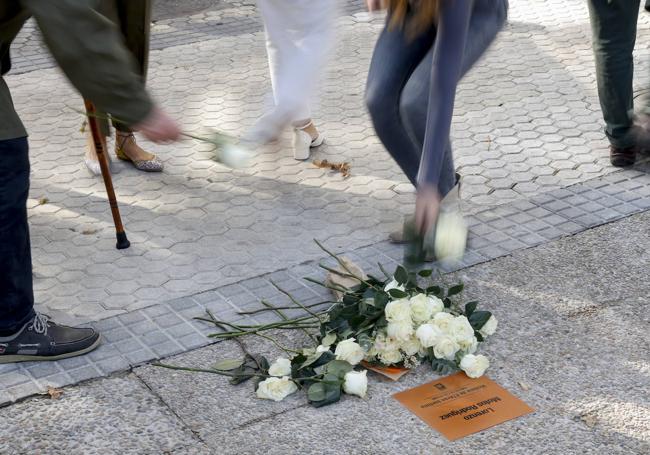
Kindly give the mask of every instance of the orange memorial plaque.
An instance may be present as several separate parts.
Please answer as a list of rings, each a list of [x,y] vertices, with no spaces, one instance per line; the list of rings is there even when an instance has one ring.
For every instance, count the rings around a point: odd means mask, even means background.
[[[461,372],[396,394],[394,398],[429,425],[444,435],[448,440],[452,441],[483,430],[511,419],[533,412],[532,408],[485,376],[473,380]]]

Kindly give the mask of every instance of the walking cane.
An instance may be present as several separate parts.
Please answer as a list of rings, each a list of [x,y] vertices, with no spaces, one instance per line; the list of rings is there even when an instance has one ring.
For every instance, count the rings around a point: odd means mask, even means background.
[[[90,128],[103,179],[104,181],[109,202],[115,227],[117,240],[116,249],[125,249],[129,247],[130,243],[124,230],[114,190],[107,157],[103,146],[102,135],[99,128],[95,106],[89,100],[84,100],[87,114],[88,124]]]

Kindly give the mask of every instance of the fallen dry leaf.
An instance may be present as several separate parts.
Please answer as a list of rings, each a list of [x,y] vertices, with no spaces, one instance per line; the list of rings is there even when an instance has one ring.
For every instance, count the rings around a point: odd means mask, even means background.
[[[63,391],[64,390],[48,386],[47,394],[49,395],[51,399],[55,400],[60,398],[63,393]]]
[[[91,235],[96,233],[99,231],[96,229],[86,229],[81,232],[84,235]]]
[[[38,199],[39,205],[43,205],[48,203],[49,201],[49,199],[45,197]]]
[[[327,160],[314,160],[313,163],[316,167],[329,169],[333,171],[341,173],[344,178],[348,178],[350,175],[350,165],[348,162],[338,163],[332,163]]]

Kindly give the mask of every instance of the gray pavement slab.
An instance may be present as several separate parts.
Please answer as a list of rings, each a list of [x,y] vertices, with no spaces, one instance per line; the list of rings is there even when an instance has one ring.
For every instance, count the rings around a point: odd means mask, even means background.
[[[346,397],[341,404],[318,410],[307,407],[303,396],[293,396],[279,404],[255,400],[250,386],[232,387],[221,377],[164,370],[147,365],[134,371],[215,451],[234,454],[277,453],[337,453],[366,454],[389,453],[481,453],[644,454],[650,450],[649,392],[647,370],[647,329],[650,319],[643,309],[648,305],[649,286],[645,278],[650,241],[647,232],[650,213],[644,213],[545,245],[523,251],[452,274],[448,279],[463,278],[469,299],[478,299],[500,319],[499,331],[484,348],[492,363],[488,375],[534,407],[535,413],[450,444],[403,408],[389,395],[435,378],[425,367],[393,384],[373,377],[367,401]],[[168,359],[168,363],[197,367],[231,355],[235,346],[228,341]]]
[[[47,397],[35,397],[9,407],[0,408],[0,455],[50,454],[83,455],[98,454],[132,455],[187,454],[199,455],[212,453],[144,384],[132,375],[93,381],[74,388],[67,388],[58,400]]]

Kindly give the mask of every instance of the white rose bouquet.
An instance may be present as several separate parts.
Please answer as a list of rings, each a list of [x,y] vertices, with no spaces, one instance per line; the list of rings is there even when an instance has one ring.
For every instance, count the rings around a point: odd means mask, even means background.
[[[411,369],[427,363],[438,375],[460,370],[473,379],[482,376],[489,366],[488,358],[476,353],[480,344],[496,332],[497,320],[489,311],[477,310],[478,302],[469,302],[463,305],[459,301],[464,287],[463,283],[447,287],[425,282],[431,280],[432,270],[408,271],[401,266],[383,279],[357,274],[343,261],[320,244],[321,248],[337,260],[342,270],[321,265],[325,270],[356,280],[358,284],[349,290],[307,279],[341,293],[341,299],[324,311],[312,310],[316,305],[306,306],[278,287],[292,301],[290,306],[278,307],[264,301],[264,308],[240,313],[249,314],[272,311],[283,317],[281,321],[257,326],[243,326],[217,320],[208,312],[209,318],[196,318],[212,323],[223,331],[209,336],[219,339],[235,339],[244,351],[244,359],[224,359],[209,369],[196,369],[157,364],[167,368],[214,373],[229,376],[234,385],[254,378],[257,397],[279,401],[300,389],[306,390],[310,404],[318,407],[337,402],[344,393],[364,398],[369,387],[364,366],[394,366]],[[238,337],[256,334],[270,340],[288,354],[270,363],[262,356],[249,353]],[[313,340],[314,346],[296,350],[286,348],[262,332],[276,329],[295,329],[304,331]],[[284,316],[283,309],[303,309],[306,315],[291,319]]]

